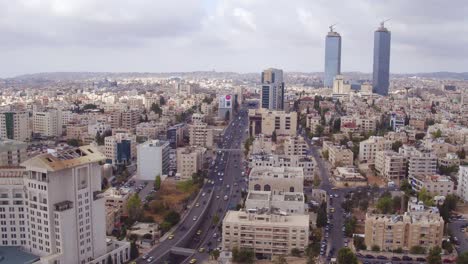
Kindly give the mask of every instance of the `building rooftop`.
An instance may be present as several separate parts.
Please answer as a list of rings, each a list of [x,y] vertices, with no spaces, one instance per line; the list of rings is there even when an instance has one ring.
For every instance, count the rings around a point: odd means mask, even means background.
[[[139,147],[143,147],[147,148],[154,147],[163,147],[167,145],[169,145],[169,143],[168,141],[160,140],[149,140],[139,145]]]
[[[291,226],[307,228],[309,227],[309,215],[305,214],[283,215],[279,213],[272,213],[269,211],[263,211],[255,213],[242,211],[236,211],[228,210],[223,222],[232,223],[239,223],[246,224],[250,223],[258,225],[260,224],[265,226],[278,227],[289,227]]]
[[[26,264],[33,263],[41,259],[38,256],[28,253],[24,251],[18,246],[0,246],[0,264]]]
[[[42,154],[34,157],[22,163],[21,165],[27,167],[34,167],[43,168],[49,171],[59,171],[64,169],[71,168],[77,166],[96,162],[105,161],[106,157],[95,147],[90,145],[86,145],[88,146],[84,146],[62,150],[54,150],[48,153]]]
[[[27,148],[27,144],[21,141],[14,140],[8,139],[2,138],[4,139],[0,139],[0,152],[10,151],[15,150],[19,148]]]

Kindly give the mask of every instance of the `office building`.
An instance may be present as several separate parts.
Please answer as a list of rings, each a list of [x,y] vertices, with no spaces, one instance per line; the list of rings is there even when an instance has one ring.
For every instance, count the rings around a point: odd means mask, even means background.
[[[29,141],[31,137],[31,131],[29,128],[29,119],[30,121],[29,113],[24,111],[17,111],[15,112],[4,112],[0,113],[0,137],[6,139],[11,139],[21,141]]]
[[[218,101],[218,118],[222,120],[230,120],[233,114],[233,110],[235,98],[232,95],[228,94],[227,95],[223,95],[219,96]]]
[[[157,175],[159,175],[163,181],[169,172],[169,155],[170,145],[168,141],[156,140],[150,140],[137,146],[137,167],[138,171],[137,176],[139,180],[154,180]]]
[[[167,133],[167,139],[170,143],[171,148],[175,149],[176,148],[183,145],[183,138],[184,134],[185,124],[181,123],[179,124],[177,124],[168,128]]]
[[[177,159],[177,173],[176,177],[178,177],[183,180],[191,179],[193,174],[198,172],[198,171],[202,170],[203,166],[204,157],[206,149],[202,147],[186,147],[184,148],[177,148],[176,161]]]
[[[223,249],[231,250],[234,248],[239,248],[252,249],[255,254],[260,254],[269,259],[274,255],[289,255],[292,249],[296,248],[303,252],[309,243],[309,214],[296,214],[290,215],[273,208],[266,208],[258,210],[254,209],[246,211],[228,211],[222,223],[223,227],[222,244]]]
[[[382,22],[380,26],[374,33],[374,46],[373,69],[373,92],[382,96],[388,95],[389,87],[390,61],[390,57],[391,35],[390,31],[384,26],[384,22]]]
[[[3,201],[0,205],[0,224],[2,231],[2,246],[19,246],[25,251],[40,257],[39,263],[49,264],[82,263],[100,264],[105,263],[110,255],[114,263],[126,263],[130,257],[130,244],[126,242],[114,241],[106,238],[105,208],[104,200],[101,194],[101,163],[106,158],[95,148],[88,146],[52,152],[47,154],[42,154],[23,162],[22,167],[4,167],[0,169],[0,196]]]
[[[284,92],[285,87],[283,79],[283,71],[278,69],[270,68],[263,71],[261,75],[261,108],[272,110],[284,110]]]
[[[333,81],[333,98],[335,98],[339,99],[344,97],[348,97],[351,91],[351,84],[350,84],[344,80],[344,76],[340,75],[336,75]]]
[[[359,161],[361,162],[365,162],[369,164],[373,164],[375,163],[375,159],[377,152],[381,151],[390,150],[392,149],[392,141],[388,140],[383,137],[379,136],[372,136],[365,140],[360,142],[359,153]]]
[[[330,26],[330,32],[327,33],[325,44],[325,54],[324,87],[330,87],[333,85],[333,81],[336,76],[341,74],[341,38],[340,34],[334,31],[332,26]]]
[[[61,114],[61,111],[56,109],[48,109],[47,111],[35,112],[33,114],[33,132],[42,136],[47,137],[58,137],[62,135],[63,129]]]
[[[22,162],[26,160],[27,154],[27,144],[23,142],[14,140],[6,139],[0,139],[0,166],[18,166]]]
[[[295,136],[297,132],[297,112],[274,111],[270,111],[266,109],[250,109],[248,114],[249,118],[249,132],[250,136],[254,137],[255,135],[262,134],[270,136],[275,132],[278,137],[285,136]]]
[[[105,145],[104,143],[105,150],[104,152],[107,158],[107,162],[116,165],[127,165],[131,163],[136,157],[137,152],[136,149],[136,136],[126,133],[118,133],[111,136],[105,137]]]

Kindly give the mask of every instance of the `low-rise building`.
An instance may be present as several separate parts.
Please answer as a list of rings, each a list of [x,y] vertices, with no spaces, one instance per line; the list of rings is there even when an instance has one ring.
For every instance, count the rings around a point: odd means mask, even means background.
[[[306,214],[306,209],[304,197],[304,194],[299,192],[282,192],[277,194],[273,194],[269,191],[249,191],[245,203],[245,209],[250,212],[257,210],[257,211],[266,208],[276,208],[282,212],[289,214]]]
[[[334,172],[334,179],[337,183],[346,184],[359,185],[363,184],[367,184],[367,180],[354,166],[350,166],[348,167],[337,167]]]
[[[118,189],[114,187],[111,187],[106,190],[103,194],[105,201],[105,206],[109,208],[113,208],[118,209],[120,214],[123,215],[127,215],[127,203],[131,195],[131,193],[129,189],[124,188],[120,188]]]
[[[27,152],[27,144],[23,142],[14,140],[6,139],[0,139],[0,166],[17,166],[22,162],[26,160]]]
[[[270,191],[274,194],[281,192],[303,192],[304,174],[302,168],[298,167],[255,167],[250,171],[249,180],[249,190],[261,191]]]
[[[252,210],[252,212],[240,211],[228,211],[223,221],[223,226],[222,245],[223,249],[231,250],[234,248],[239,248],[252,249],[255,254],[261,254],[266,257],[270,257],[274,255],[288,255],[294,247],[303,252],[309,243],[309,215],[305,214],[301,215],[297,214],[291,215],[287,214],[271,209],[263,209],[261,210]]]
[[[289,137],[285,140],[283,145],[285,154],[289,156],[304,156],[306,155],[308,150],[308,146],[306,142],[302,136],[297,136],[293,137]]]
[[[249,162],[250,169],[257,166],[270,167],[299,167],[303,168],[304,176],[305,180],[313,180],[315,163],[313,158],[308,156],[298,157],[300,156],[290,156],[270,154],[256,154],[250,155]]]
[[[446,167],[459,166],[460,164],[460,160],[457,154],[455,153],[448,153],[444,156],[446,157],[442,157],[438,158],[438,165],[441,166]]]

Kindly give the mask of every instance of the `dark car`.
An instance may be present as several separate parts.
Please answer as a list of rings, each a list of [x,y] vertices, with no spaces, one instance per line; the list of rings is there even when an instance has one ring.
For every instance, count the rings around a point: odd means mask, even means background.
[[[380,255],[376,257],[378,258],[376,259],[380,259],[385,260],[387,259],[387,257]]]
[[[367,258],[372,259],[376,258],[372,255],[368,255],[370,254],[364,256]]]
[[[415,260],[422,262],[425,262],[427,260],[424,258],[420,257]]]
[[[404,256],[403,255],[402,260],[407,261],[411,261],[414,259],[408,256]]]
[[[391,260],[396,261],[400,261],[401,259],[399,257],[393,256],[391,259]]]

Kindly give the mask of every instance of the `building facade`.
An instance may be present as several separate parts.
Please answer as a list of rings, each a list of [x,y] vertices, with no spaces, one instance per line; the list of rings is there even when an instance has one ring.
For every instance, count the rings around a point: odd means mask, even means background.
[[[30,117],[28,112],[22,111],[18,111],[14,112],[4,112],[0,113],[0,138],[11,139],[21,141],[29,141],[31,138],[31,132],[29,124]]]
[[[324,87],[332,87],[335,76],[340,75],[341,73],[341,38],[340,34],[334,31],[332,25],[326,37],[325,46],[325,54]]]
[[[166,175],[168,175],[169,171],[169,158],[170,144],[168,141],[154,140],[150,140],[137,146],[137,152],[138,160],[137,158],[138,179],[143,180],[155,180],[155,176],[159,175],[163,181]]]
[[[390,57],[391,35],[390,31],[385,27],[383,21],[380,26],[374,33],[374,46],[373,69],[373,92],[377,94],[385,96],[388,95],[389,87],[390,61]]]
[[[368,139],[360,142],[359,155],[359,161],[361,162],[365,162],[369,164],[373,164],[375,163],[375,159],[377,152],[382,151],[391,150],[392,148],[392,141],[388,140],[383,137],[377,136],[372,136]]]
[[[261,108],[272,110],[284,110],[284,92],[285,87],[283,79],[283,71],[278,69],[270,68],[263,71],[261,75]]]
[[[203,162],[206,149],[201,147],[190,148],[189,146],[185,148],[177,148],[177,154],[176,158],[177,162],[177,176],[184,180],[191,179],[192,175],[200,171],[203,167]]]

